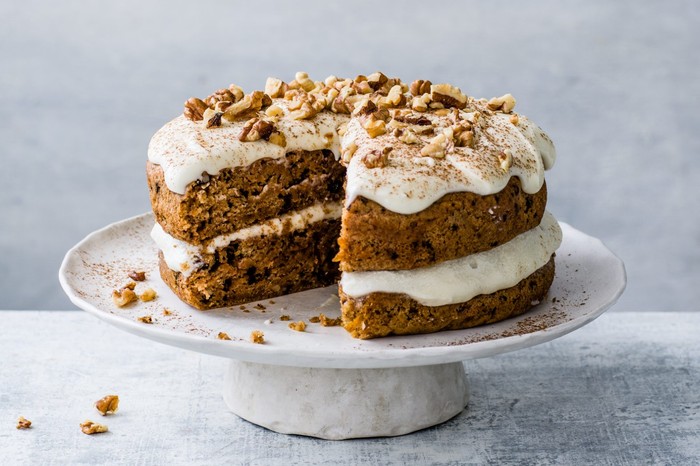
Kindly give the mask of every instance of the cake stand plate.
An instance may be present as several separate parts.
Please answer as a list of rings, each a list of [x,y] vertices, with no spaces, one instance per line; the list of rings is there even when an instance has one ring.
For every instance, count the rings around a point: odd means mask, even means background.
[[[299,434],[331,439],[400,435],[441,423],[462,411],[468,402],[467,378],[461,361],[499,354],[543,343],[566,334],[594,320],[621,296],[626,283],[624,264],[598,240],[562,223],[564,238],[556,257],[556,276],[547,298],[523,316],[471,329],[356,341],[340,327],[325,327],[309,320],[322,313],[333,319],[341,314],[335,285],[262,301],[209,311],[198,311],[181,302],[159,278],[156,247],[149,236],[154,220],[149,213],[110,225],[87,236],[66,254],[59,273],[61,285],[74,304],[125,331],[166,344],[231,359],[224,383],[224,400],[232,411],[247,420],[278,432]],[[145,271],[147,279],[136,284],[137,294],[150,287],[157,292],[157,299],[119,308],[112,302],[111,293],[129,282],[128,271]],[[293,321],[305,321],[305,332],[290,330],[286,316]],[[264,332],[264,344],[251,343],[249,336],[255,329]],[[150,325],[138,319],[149,316]],[[228,340],[219,339],[219,333],[228,335]]]

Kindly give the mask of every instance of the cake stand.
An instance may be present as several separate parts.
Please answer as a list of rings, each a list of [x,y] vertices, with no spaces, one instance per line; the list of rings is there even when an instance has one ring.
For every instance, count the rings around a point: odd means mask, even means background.
[[[624,290],[626,279],[623,263],[598,240],[562,223],[564,238],[556,257],[556,276],[547,298],[521,317],[478,328],[421,335],[363,340],[352,339],[341,327],[326,327],[308,320],[322,313],[329,317],[340,316],[337,287],[321,288],[267,300],[211,311],[198,311],[182,303],[161,280],[158,273],[157,250],[149,236],[154,220],[150,213],[112,224],[89,235],[66,254],[59,273],[61,285],[74,304],[125,331],[160,342],[194,351],[224,357],[230,360],[224,383],[224,399],[229,408],[240,417],[274,431],[330,439],[401,435],[441,423],[460,413],[468,403],[468,386],[462,360],[486,357],[543,343],[568,333],[592,321],[613,304]],[[128,271],[146,271],[147,280],[137,284],[136,293],[151,287],[159,294],[155,300],[117,308],[110,293],[129,282]],[[304,333],[290,329],[286,317],[308,324]],[[251,343],[249,334],[256,329],[264,332],[264,344]],[[149,315],[151,324],[138,320]],[[226,334],[230,340],[219,339],[219,333]]]

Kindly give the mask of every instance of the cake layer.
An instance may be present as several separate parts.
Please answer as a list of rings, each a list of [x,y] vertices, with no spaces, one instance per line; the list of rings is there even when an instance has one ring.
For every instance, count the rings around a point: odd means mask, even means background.
[[[228,247],[232,242],[237,241],[257,238],[262,236],[279,235],[306,228],[311,224],[326,220],[340,220],[342,207],[340,202],[333,202],[324,204],[319,204],[247,227],[228,234],[218,236],[202,245],[196,245],[177,239],[166,233],[157,222],[151,232],[151,236],[162,253],[165,261],[170,269],[188,276],[203,265],[202,257],[206,254],[213,254],[218,249]]]
[[[480,294],[487,294],[513,286],[521,280],[546,264],[561,243],[562,235],[561,229],[552,214],[546,212],[540,225],[493,249],[426,267],[412,270],[384,271],[344,272],[340,283],[346,295],[357,298],[377,292],[382,292],[408,295],[423,305],[434,306],[464,302]]]
[[[493,293],[479,295],[466,302],[439,306],[424,306],[406,295],[378,292],[359,298],[352,298],[346,295],[341,286],[340,295],[344,327],[354,338],[367,339],[391,335],[399,335],[429,333],[445,330],[454,330],[468,328],[495,322],[522,314],[541,301],[545,297],[554,277],[555,266],[553,256],[547,264],[513,286]]]
[[[320,202],[338,201],[343,198],[344,167],[336,161],[332,152],[328,150],[307,151],[295,151],[287,153],[285,157],[273,159],[269,158],[259,159],[248,166],[223,169],[213,176],[208,176],[187,186],[183,195],[170,190],[166,184],[163,168],[151,162],[147,162],[147,175],[152,208],[157,221],[167,233],[178,239],[196,244],[201,244],[217,236],[227,234],[271,218],[278,217],[292,211],[300,210]]]
[[[254,301],[333,284],[338,280],[339,271],[332,259],[337,252],[337,238],[340,227],[340,219],[327,219],[309,225],[305,228],[233,241],[227,246],[201,255],[201,263],[188,275],[171,269],[160,252],[160,272],[164,282],[184,301],[197,309],[209,309]]]
[[[404,215],[389,211],[380,205],[364,198],[357,198],[343,214],[343,224],[339,241],[340,251],[337,258],[340,262],[342,271],[362,271],[414,269],[484,251],[502,244],[540,224],[545,208],[547,197],[546,184],[535,194],[527,194],[521,189],[519,179],[514,176],[500,193],[483,196],[467,192],[448,194],[424,210],[414,214]]]

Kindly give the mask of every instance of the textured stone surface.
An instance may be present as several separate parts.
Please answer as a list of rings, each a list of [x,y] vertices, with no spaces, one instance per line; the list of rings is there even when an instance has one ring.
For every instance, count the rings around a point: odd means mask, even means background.
[[[575,332],[549,343],[505,355],[465,362],[471,394],[468,409],[446,423],[405,436],[335,442],[277,434],[242,420],[228,411],[220,394],[228,361],[157,344],[117,330],[82,312],[26,312],[0,311],[3,327],[0,349],[0,447],[5,464],[313,464],[353,465],[400,464],[559,464],[576,465],[699,464],[700,453],[700,313],[612,313]],[[103,419],[92,407],[92,403],[110,392],[121,396],[118,414]],[[79,424],[86,419],[107,424],[111,432],[90,437],[80,433]],[[15,430],[15,421],[20,414],[34,422],[31,431]]]
[[[699,137],[700,72],[695,58],[700,47],[700,3],[687,0],[664,2],[619,1],[555,2],[445,2],[442,13],[433,13],[434,2],[336,2],[281,2],[263,12],[256,2],[193,2],[178,0],[164,4],[131,0],[112,2],[26,0],[1,2],[0,72],[0,186],[0,308],[70,308],[54,276],[64,252],[89,232],[108,223],[148,210],[148,199],[143,170],[149,137],[166,121],[180,112],[185,98],[205,95],[233,80],[247,89],[261,86],[268,74],[287,78],[300,68],[314,76],[349,75],[381,69],[390,75],[453,82],[472,95],[491,97],[510,91],[518,100],[517,108],[542,125],[556,142],[561,157],[548,178],[551,210],[563,220],[603,240],[628,264],[630,286],[616,310],[697,310],[700,288],[700,225],[690,203],[700,197]]]

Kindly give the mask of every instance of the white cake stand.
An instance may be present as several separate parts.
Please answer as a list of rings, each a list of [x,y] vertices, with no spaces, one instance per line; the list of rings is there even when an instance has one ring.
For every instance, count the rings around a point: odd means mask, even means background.
[[[275,431],[331,439],[400,435],[441,423],[461,412],[468,402],[468,387],[462,361],[504,353],[546,342],[568,333],[592,321],[613,304],[623,292],[626,282],[624,264],[599,241],[563,223],[564,240],[556,256],[556,276],[547,299],[523,316],[472,329],[402,337],[390,337],[364,341],[351,338],[341,327],[324,327],[308,319],[321,313],[336,318],[340,313],[336,287],[317,289],[236,307],[202,312],[183,304],[159,278],[156,248],[148,236],[154,220],[149,213],[110,225],[89,235],[66,254],[58,276],[62,286],[75,305],[128,332],[170,345],[231,359],[224,385],[224,401],[240,417]],[[110,292],[127,284],[130,270],[146,270],[147,280],[137,285],[136,292],[151,287],[158,292],[158,299],[124,308],[115,307]],[[282,315],[307,322],[306,332],[291,331]],[[250,343],[252,330],[264,331],[265,344]],[[153,324],[145,324],[136,319],[151,315]],[[225,332],[231,340],[218,339],[218,332]]]

